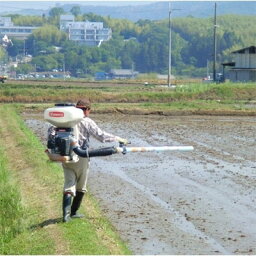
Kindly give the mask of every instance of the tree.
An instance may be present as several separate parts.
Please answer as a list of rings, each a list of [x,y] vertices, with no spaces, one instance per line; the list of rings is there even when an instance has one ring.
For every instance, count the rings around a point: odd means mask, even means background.
[[[73,74],[71,75],[76,75],[76,70],[79,69],[83,69],[83,67],[80,67],[82,66],[78,64],[78,60],[80,59],[84,60],[84,58],[82,59],[80,55],[80,58],[76,51],[72,51],[70,52],[68,53],[70,54],[65,54],[65,66],[66,70],[68,70]]]
[[[20,16],[16,16],[12,18],[13,23],[18,26],[42,26],[44,23],[45,22],[43,17],[37,16],[24,16],[18,15]]]
[[[47,42],[48,45],[60,46],[66,39],[67,41],[67,35],[65,32],[61,31],[56,27],[52,25],[44,25],[44,26],[39,28],[34,31],[33,32],[33,39],[37,41],[42,41]]]
[[[90,12],[90,13],[83,14],[82,17],[82,18],[85,22],[86,20],[91,21],[100,22],[104,22],[104,18],[102,16],[94,14]]]
[[[169,34],[168,19],[155,21],[149,20],[140,20],[136,23],[122,19],[114,19],[90,13],[77,16],[76,20],[86,20],[103,22],[105,27],[110,27],[113,31],[111,40],[104,42],[98,47],[92,47],[75,43],[67,38],[67,34],[59,30],[59,16],[65,12],[62,8],[53,8],[48,19],[39,17],[15,15],[11,15],[13,20],[21,25],[29,25],[40,24],[42,21],[43,26],[33,32],[25,42],[27,52],[35,57],[33,60],[40,70],[51,70],[51,68],[62,68],[65,56],[65,69],[71,71],[73,75],[81,74],[93,76],[95,71],[103,71],[107,72],[112,68],[130,68],[134,67],[138,72],[152,73],[150,72],[167,74],[168,70],[168,38]],[[206,73],[206,62],[211,60],[213,53],[212,38],[213,40],[213,22],[211,18],[201,18],[188,17],[184,18],[172,18],[172,50],[171,52],[172,70],[175,75],[198,75]],[[217,41],[218,63],[231,60],[230,52],[255,44],[256,32],[255,28],[256,16],[223,15],[218,17]],[[24,40],[12,39],[14,45],[5,49],[10,56],[16,56],[24,52]],[[74,6],[71,10],[73,14],[78,15],[79,11],[78,6]],[[57,54],[55,45],[59,47],[60,51]],[[0,49],[0,56],[4,54]]]
[[[55,60],[54,55],[48,55],[46,56],[37,56],[33,58],[31,63],[35,66],[36,65],[38,71],[50,71],[58,67],[58,63],[56,59]]]
[[[129,39],[131,40],[126,41],[124,46],[120,54],[120,56],[121,64],[122,68],[129,69],[135,68],[134,65],[135,65],[135,61],[136,57],[139,52],[139,46],[140,46],[137,40],[133,39]]]
[[[0,61],[3,61],[5,58],[6,53],[3,47],[0,45]]]
[[[63,8],[57,7],[52,8],[49,12],[49,16],[52,17],[58,17],[63,14],[65,14],[65,12]]]
[[[73,6],[70,11],[75,17],[76,17],[81,14],[81,11],[80,6]]]
[[[27,74],[35,70],[35,67],[33,65],[29,64],[25,63],[27,64],[19,64],[17,68],[15,69],[17,74]]]
[[[62,8],[56,7],[55,7],[51,9],[49,13],[48,23],[49,23],[57,27],[59,27],[59,21],[60,15],[65,14],[65,12]]]
[[[24,40],[22,40],[12,39],[12,41],[13,45],[8,47],[7,46],[7,51],[9,56],[14,57],[18,55],[19,54],[23,54],[24,48]]]

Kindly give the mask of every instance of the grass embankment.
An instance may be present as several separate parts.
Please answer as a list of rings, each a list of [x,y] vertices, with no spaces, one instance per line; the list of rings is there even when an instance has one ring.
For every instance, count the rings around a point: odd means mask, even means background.
[[[94,99],[93,109],[93,113],[116,113],[131,114],[146,115],[150,114],[165,115],[237,115],[256,116],[256,84],[228,86],[222,87],[218,85],[205,86],[204,84],[201,86],[199,85],[179,87],[175,92],[169,90],[166,92],[146,92],[143,94],[144,100],[141,101],[140,95],[136,95],[134,89],[128,94],[131,94],[130,99],[137,97],[138,102],[126,102],[116,102],[112,99],[102,103]],[[47,108],[54,105],[53,103],[39,104],[34,103],[30,104],[24,104],[25,108],[24,111],[29,111],[42,112]],[[168,95],[172,95],[170,102],[165,102]],[[87,92],[77,97],[88,96]],[[202,99],[197,99],[199,94]],[[186,97],[191,99],[184,100]],[[72,102],[76,102],[75,98]]]
[[[8,105],[0,105],[0,151],[1,155],[0,166],[0,185],[1,198],[0,210],[1,214],[0,231],[0,254],[38,254],[36,255],[48,254],[129,254],[129,251],[120,239],[110,224],[101,214],[93,198],[89,195],[85,198],[81,211],[85,213],[87,217],[81,220],[74,220],[70,223],[61,223],[61,208],[63,177],[61,165],[49,162],[44,152],[44,147],[31,131],[26,126],[17,112],[17,107]]]
[[[203,83],[198,83],[180,84],[174,89],[169,88],[156,85],[147,86],[135,84],[136,85],[126,84],[107,84],[102,83],[86,84],[56,82],[47,82],[41,83],[36,81],[30,82],[23,81],[23,83],[12,81],[11,85],[7,83],[0,85],[0,102],[44,103],[47,102],[76,102],[78,98],[87,97],[94,103],[94,110],[101,112],[116,112],[142,114],[183,114],[211,114],[223,112],[225,114],[256,114],[256,83],[227,83],[223,84]]]

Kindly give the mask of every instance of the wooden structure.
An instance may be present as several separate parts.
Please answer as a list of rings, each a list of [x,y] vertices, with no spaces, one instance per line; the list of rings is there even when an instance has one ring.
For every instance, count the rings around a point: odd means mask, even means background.
[[[233,68],[230,68],[227,74],[227,78],[228,78],[233,82],[255,82],[256,80],[256,46],[252,46],[245,48],[232,52],[234,56],[234,62],[224,63],[222,63],[224,71],[224,67],[229,66]]]

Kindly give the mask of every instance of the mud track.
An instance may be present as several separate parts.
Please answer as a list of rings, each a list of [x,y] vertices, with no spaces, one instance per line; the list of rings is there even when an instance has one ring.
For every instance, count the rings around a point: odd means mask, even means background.
[[[109,157],[91,159],[91,170],[89,180],[89,186],[90,190],[98,200],[103,211],[111,221],[134,254],[256,254],[256,161],[256,143],[255,139],[256,129],[256,117],[186,116],[137,116],[117,114],[115,115],[93,115],[92,118],[105,130],[129,139],[133,146],[192,145],[196,148],[193,152],[179,153],[132,153],[125,155],[116,155]],[[41,135],[43,123],[33,120],[36,118],[26,117],[28,125],[34,129]],[[92,139],[91,144],[96,147],[101,145]]]

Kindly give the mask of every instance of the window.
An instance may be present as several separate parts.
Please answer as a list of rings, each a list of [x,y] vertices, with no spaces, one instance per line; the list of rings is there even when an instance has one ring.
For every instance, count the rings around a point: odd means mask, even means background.
[[[92,35],[87,35],[86,38],[88,40],[94,40],[94,36]]]
[[[94,34],[94,30],[88,30],[90,29],[86,30],[86,33],[89,34]]]

